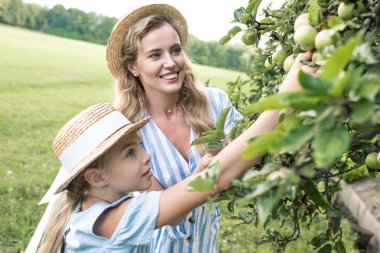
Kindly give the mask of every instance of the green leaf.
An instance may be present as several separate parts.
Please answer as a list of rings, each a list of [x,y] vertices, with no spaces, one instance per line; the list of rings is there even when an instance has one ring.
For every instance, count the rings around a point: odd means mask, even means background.
[[[327,92],[332,86],[333,85],[329,82],[318,77],[315,77],[311,75],[304,72],[305,71],[300,70],[299,73],[299,80],[302,87],[309,90],[322,93],[327,93]]]
[[[280,99],[287,95],[286,92],[285,92],[274,95],[266,97],[254,103],[247,107],[246,112],[248,114],[256,112],[262,112],[267,110],[276,109],[281,109],[286,108],[289,106],[282,104]]]
[[[370,101],[374,101],[376,96],[380,91],[380,79],[379,77],[371,76],[365,76],[367,77],[363,77],[358,83],[358,86],[356,92],[357,95],[362,98],[366,98],[370,100]]]
[[[342,126],[337,126],[336,128],[330,129],[325,129],[317,133],[314,140],[312,144],[313,151],[312,155],[315,163],[318,168],[325,168],[329,166],[339,157],[345,152],[346,152],[349,146],[350,138],[347,130]]]
[[[249,13],[250,14],[253,10],[255,7],[257,3],[257,0],[253,0],[252,2],[251,0],[245,10],[245,13]]]
[[[349,83],[353,68],[353,66],[350,66],[348,70],[346,72],[342,72],[340,73],[344,73],[336,82],[334,86],[330,91],[329,93],[336,97],[341,97],[343,94],[343,92],[347,84],[349,84]]]
[[[226,44],[229,41],[239,32],[243,30],[238,26],[234,26],[233,28],[229,30],[228,34],[224,36],[219,40],[219,44],[222,45]]]
[[[284,133],[285,136],[287,134],[295,128],[301,124],[300,120],[297,116],[293,114],[290,114],[285,116],[276,128],[276,131],[279,131]]]
[[[195,145],[207,143],[215,143],[220,141],[221,137],[224,138],[224,133],[222,130],[222,134],[221,136],[220,131],[216,131],[212,132],[207,134],[208,135],[202,136],[194,140],[191,144],[192,146]]]
[[[280,166],[277,164],[272,163],[268,163],[264,165],[264,167],[260,170],[249,170],[244,176],[242,180],[243,181],[245,182],[250,180],[259,176],[263,176],[268,174],[273,171],[278,169]]]
[[[222,148],[224,147],[222,142],[210,142],[209,144],[208,142],[205,152],[207,152],[213,150],[223,149]]]
[[[338,48],[333,52],[331,56],[327,61],[321,68],[322,72],[321,77],[322,79],[327,80],[333,81],[339,74],[344,68],[349,60],[355,48],[360,42],[362,38],[362,33],[358,33],[357,35],[352,38],[342,46]]]
[[[309,21],[312,26],[314,26],[318,24],[319,22],[319,17],[320,7],[318,1],[319,0],[311,0],[310,3],[310,7],[308,9],[309,17]]]
[[[283,152],[293,152],[298,150],[304,145],[311,139],[314,137],[315,130],[314,126],[308,125],[300,125],[296,128],[289,132],[291,133],[286,135],[282,138],[277,139],[273,144],[276,150],[279,150]]]
[[[338,253],[346,253],[346,251],[343,241],[337,241],[339,242],[335,243],[334,248]]]
[[[326,236],[325,234],[320,234],[318,235],[313,238],[312,237],[311,244],[315,249],[318,248],[324,244],[329,240]]]
[[[316,172],[314,167],[313,164],[311,164],[309,165],[303,166],[300,171],[300,174],[305,177],[310,178],[312,178],[315,174]]]
[[[247,114],[256,112],[260,112],[268,110],[273,110],[287,108],[292,107],[296,109],[301,109],[305,110],[314,108],[319,102],[328,96],[323,94],[318,94],[305,90],[299,91],[284,92],[271,96],[266,97],[262,99],[255,103],[254,103],[247,107],[246,112]]]
[[[239,22],[241,22],[241,18],[245,13],[244,8],[242,7],[239,8],[234,11],[234,18]]]
[[[327,24],[329,28],[332,28],[337,26],[341,26],[345,27],[344,21],[338,17],[336,16],[329,16],[328,19]]]
[[[327,95],[322,94],[318,94],[305,90],[300,90],[302,91],[294,92],[288,92],[281,98],[280,103],[296,109],[306,110],[310,109],[314,109],[320,102],[321,101],[327,97]]]
[[[264,224],[268,216],[272,211],[274,206],[277,205],[282,196],[284,191],[284,187],[280,187],[277,189],[275,189],[262,196],[257,199],[257,205],[259,224]]]
[[[227,116],[229,113],[231,109],[231,105],[230,107],[225,108],[220,114],[216,122],[216,129],[219,130],[223,131],[224,129],[225,123]]]
[[[371,102],[367,100],[362,100],[358,102],[351,105],[352,111],[353,111],[351,116],[352,118],[352,122],[355,123],[359,124],[363,123],[373,116],[375,111],[375,105]]]
[[[219,173],[219,163],[217,162],[208,167],[204,179],[200,176],[196,177],[194,180],[190,181],[187,187],[188,191],[208,192],[212,192],[216,189],[215,188],[217,177]]]
[[[319,248],[318,253],[330,253],[332,250],[332,246],[331,244],[328,244],[324,245],[320,250]]]
[[[327,200],[323,197],[314,184],[311,180],[308,179],[304,181],[303,189],[305,192],[309,197],[316,205],[321,207],[326,210],[332,210],[333,208]]]
[[[248,143],[248,145],[243,152],[243,157],[247,159],[251,159],[258,156],[262,156],[269,151],[274,141],[281,136],[281,133],[277,132],[270,132],[268,133],[260,136],[253,139],[253,140]]]
[[[251,0],[249,4],[246,11],[247,13],[251,13],[251,14],[253,17],[253,19],[256,19],[256,14],[257,16],[258,9],[262,1],[263,0]]]

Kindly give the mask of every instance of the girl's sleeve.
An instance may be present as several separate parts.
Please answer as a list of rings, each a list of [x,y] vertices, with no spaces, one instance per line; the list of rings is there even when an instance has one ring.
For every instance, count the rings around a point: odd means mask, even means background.
[[[138,245],[149,244],[152,237],[159,211],[160,197],[160,191],[153,191],[139,194],[133,198],[131,202],[128,206],[113,236],[113,245]]]

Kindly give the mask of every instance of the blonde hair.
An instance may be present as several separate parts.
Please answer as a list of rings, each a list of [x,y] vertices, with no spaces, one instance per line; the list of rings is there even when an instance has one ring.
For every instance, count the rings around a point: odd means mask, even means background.
[[[137,57],[137,53],[140,40],[152,29],[160,26],[166,23],[170,24],[178,33],[178,29],[173,22],[158,14],[154,14],[142,19],[130,28],[125,39],[122,51],[123,59],[122,57],[123,71],[115,80],[115,98],[113,103],[114,107],[119,110],[130,119],[135,122],[143,118],[147,111],[146,105],[148,101],[142,84],[139,78],[134,76],[127,68],[128,64],[136,63]],[[207,97],[197,84],[197,80],[192,67],[192,64],[185,53],[183,52],[185,59],[185,68],[184,66],[185,77],[180,91],[180,95],[178,104],[184,112],[186,122],[192,126],[196,132],[200,135],[214,126],[209,116],[209,107]]]
[[[86,180],[84,176],[85,169],[69,184],[66,191],[62,192],[60,196],[53,207],[45,233],[41,247],[36,251],[39,253],[60,253],[63,246],[64,238],[64,230],[72,214],[76,207],[86,195],[91,186]],[[110,160],[112,156],[119,147],[120,140],[108,151],[87,167],[90,168],[97,168],[103,170],[107,169],[107,164]]]

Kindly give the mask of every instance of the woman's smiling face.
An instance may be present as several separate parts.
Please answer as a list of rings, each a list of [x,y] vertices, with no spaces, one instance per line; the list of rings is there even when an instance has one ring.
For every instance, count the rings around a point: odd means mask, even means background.
[[[137,58],[136,62],[127,66],[132,72],[137,73],[148,97],[152,97],[156,94],[162,93],[167,94],[178,93],[182,86],[185,75],[184,71],[185,63],[185,56],[182,51],[179,35],[171,25],[167,23],[163,23],[163,24],[150,30],[140,41],[138,49]]]

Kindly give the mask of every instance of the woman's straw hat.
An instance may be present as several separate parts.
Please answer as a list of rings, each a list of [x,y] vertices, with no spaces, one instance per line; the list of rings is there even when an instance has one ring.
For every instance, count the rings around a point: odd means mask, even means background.
[[[178,30],[179,35],[182,46],[185,47],[187,42],[188,34],[187,23],[185,19],[179,11],[175,8],[169,5],[163,4],[151,4],[139,8],[119,19],[113,28],[107,44],[106,57],[108,66],[110,71],[115,78],[121,73],[123,69],[122,62],[122,49],[125,39],[130,27],[140,20],[146,17],[154,14],[158,14],[166,18],[175,25]]]
[[[115,109],[111,104],[105,103],[101,103],[92,106],[79,113],[64,125],[57,135],[53,142],[53,147],[54,151],[61,161],[67,171],[68,176],[60,184],[55,192],[58,193],[66,189],[72,180],[93,162],[108,150],[123,137],[138,130],[148,122],[150,118],[146,118],[136,123],[132,123],[120,112]]]

